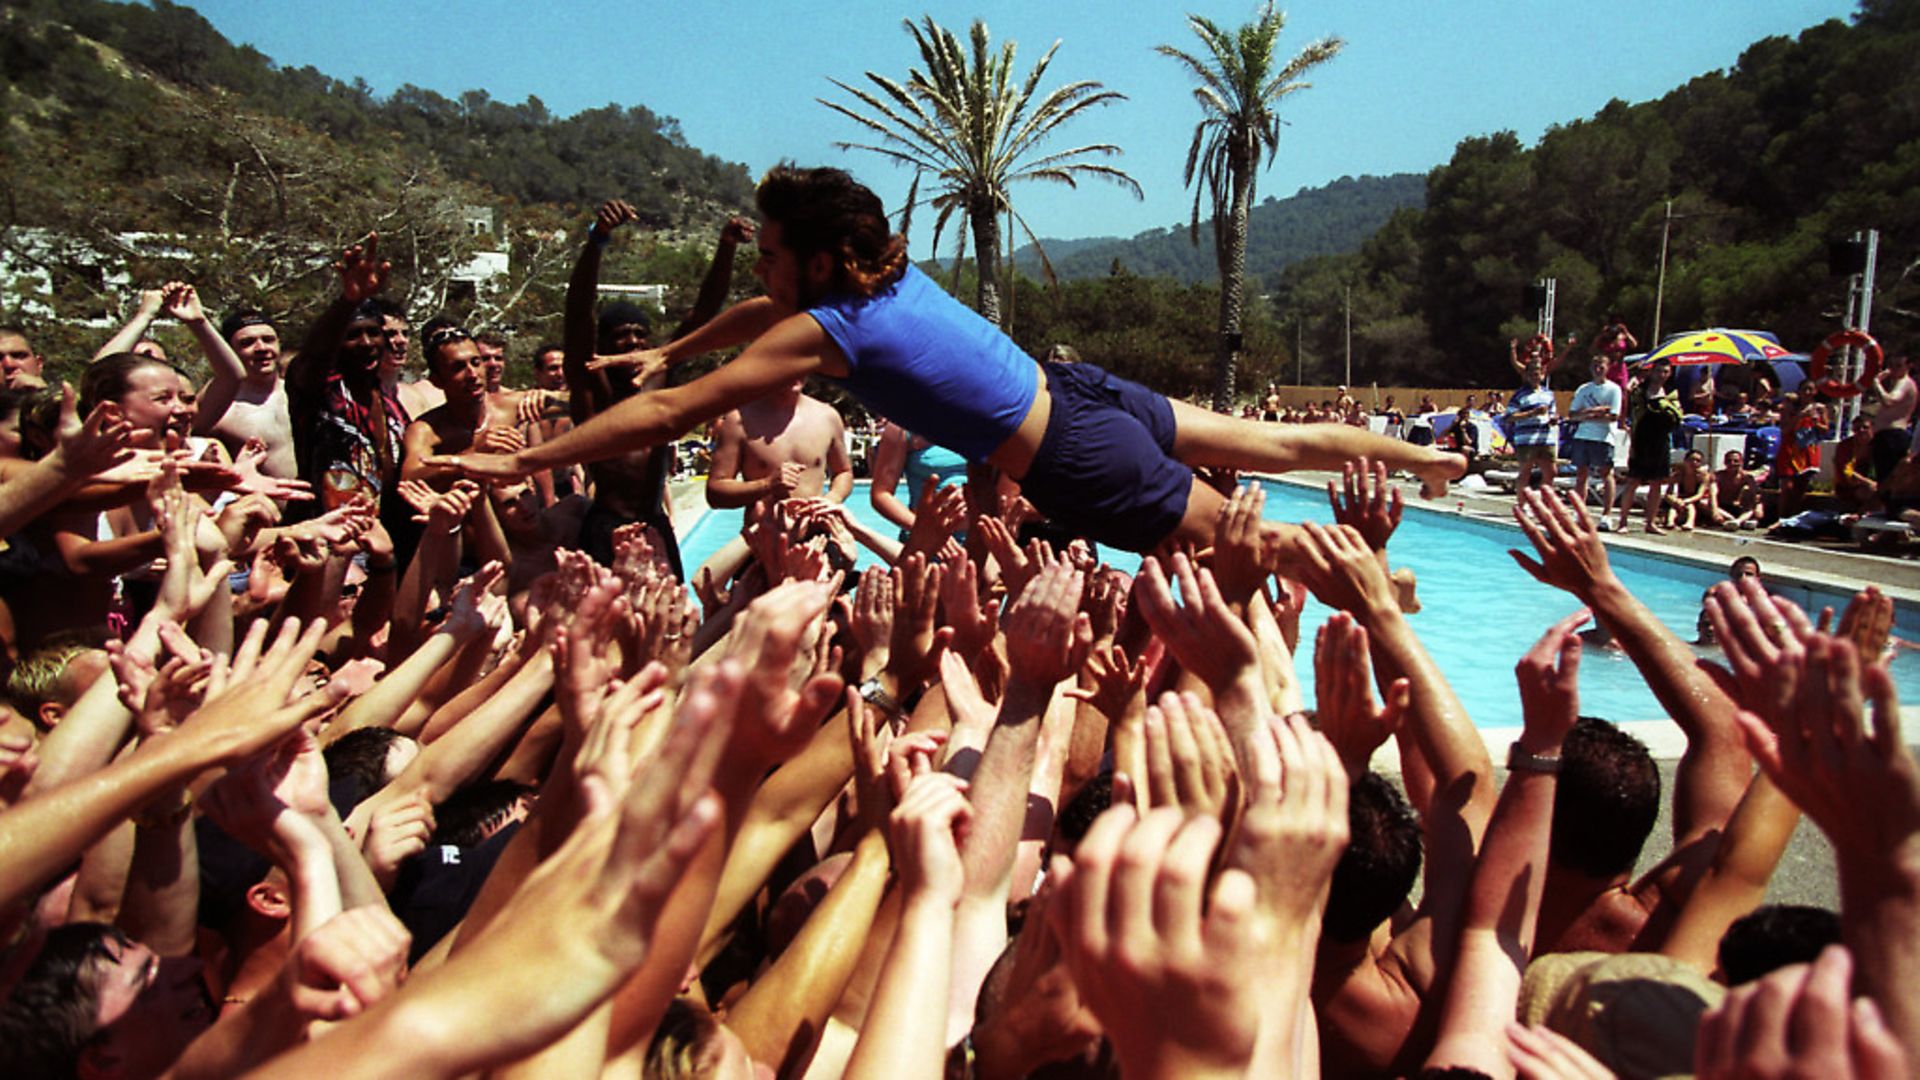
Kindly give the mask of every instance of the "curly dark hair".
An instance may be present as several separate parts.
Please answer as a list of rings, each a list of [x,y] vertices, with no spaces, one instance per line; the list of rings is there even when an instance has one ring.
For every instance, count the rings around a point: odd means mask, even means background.
[[[831,254],[835,269],[831,290],[869,297],[899,278],[908,264],[906,240],[892,232],[880,199],[843,170],[828,168],[805,169],[784,163],[769,170],[756,191],[756,204],[764,218],[782,225],[784,243],[803,261],[819,252]]]

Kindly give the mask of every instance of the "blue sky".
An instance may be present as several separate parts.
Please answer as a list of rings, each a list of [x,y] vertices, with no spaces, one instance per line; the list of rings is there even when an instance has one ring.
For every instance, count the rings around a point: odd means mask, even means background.
[[[1124,235],[1185,222],[1192,202],[1180,174],[1198,112],[1184,71],[1152,51],[1159,42],[1196,49],[1184,13],[1194,11],[1231,26],[1251,18],[1255,4],[1212,0],[1187,4],[1006,0],[902,5],[854,0],[825,4],[695,0],[672,12],[664,5],[577,0],[186,0],[232,41],[251,44],[284,66],[311,65],[339,79],[363,78],[382,94],[408,82],[452,96],[474,87],[513,103],[535,94],[558,116],[609,103],[638,104],[679,120],[689,143],[758,172],[784,158],[850,168],[895,208],[904,197],[911,174],[872,155],[835,149],[834,141],[858,137],[854,125],[815,102],[840,95],[827,79],[855,82],[866,69],[903,77],[918,55],[900,22],[927,14],[961,34],[972,18],[985,18],[996,40],[1015,39],[1022,73],[1057,39],[1062,42],[1043,87],[1085,77],[1100,80],[1129,100],[1087,114],[1065,129],[1058,146],[1110,141],[1125,148],[1122,164],[1145,188],[1144,202],[1098,183],[1072,191],[1041,185],[1015,195],[1015,205],[1042,237]],[[1304,0],[1290,5],[1284,51],[1330,34],[1346,38],[1345,52],[1313,75],[1314,87],[1287,100],[1280,158],[1259,180],[1259,194],[1283,196],[1348,175],[1425,171],[1446,160],[1463,137],[1511,128],[1530,143],[1552,125],[1588,116],[1615,97],[1631,102],[1655,98],[1699,73],[1731,66],[1750,43],[1852,13],[1848,0],[1617,0],[1609,5],[1540,0]]]

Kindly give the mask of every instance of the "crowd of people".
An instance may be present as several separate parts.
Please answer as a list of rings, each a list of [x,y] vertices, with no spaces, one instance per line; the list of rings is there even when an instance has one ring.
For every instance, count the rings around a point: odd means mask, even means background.
[[[340,295],[285,358],[274,319],[248,310],[215,321],[186,282],[157,289],[72,388],[43,386],[29,328],[0,331],[0,523],[6,706],[0,734],[0,1076],[1115,1076],[1897,1076],[1920,1058],[1920,772],[1904,743],[1886,658],[1892,602],[1867,589],[1834,621],[1768,595],[1755,575],[1714,587],[1706,606],[1719,657],[1706,663],[1619,582],[1586,507],[1547,488],[1521,491],[1519,569],[1568,598],[1514,671],[1524,726],[1497,760],[1426,647],[1403,581],[1391,557],[1405,469],[1431,493],[1461,473],[1454,455],[1361,433],[1266,433],[1260,422],[1207,418],[1068,355],[1037,365],[918,289],[915,273],[808,218],[794,185],[869,223],[878,200],[829,170],[777,170],[762,187],[761,222],[729,221],[696,305],[663,336],[635,307],[595,304],[601,253],[635,214],[616,200],[598,211],[569,284],[563,341],[534,346],[535,388],[502,385],[504,342],[434,318],[417,332],[381,295],[386,271],[372,236],[339,261]],[[1671,792],[1672,854],[1635,875],[1664,797],[1647,747],[1579,706],[1582,627],[1591,620],[1633,661],[1687,740]],[[669,438],[712,422],[711,501],[748,508],[740,544],[698,570],[682,565],[662,500]],[[869,498],[899,532],[884,536],[850,516],[843,433],[801,390],[806,374],[840,380],[890,418]],[[1802,813],[1823,830],[1837,855],[1839,912],[1764,905],[1769,880]],[[1274,522],[1235,469],[1335,468],[1334,526]],[[902,351],[898,319],[966,338],[966,355],[1011,373],[997,385],[969,385],[942,344]],[[163,313],[192,331],[214,375],[196,387],[144,338]],[[768,297],[722,310],[734,248],[751,241]],[[742,356],[691,382],[662,385],[681,356],[750,341]],[[1088,540],[1149,551],[1135,576],[1102,565]],[[1337,612],[1308,641],[1299,626],[1309,594]],[[429,378],[402,377],[416,340]],[[856,544],[885,563],[855,572]]]
[[[1497,467],[1516,468],[1521,488],[1551,483],[1565,461],[1573,470],[1572,490],[1602,512],[1602,529],[1625,531],[1636,508],[1648,533],[1707,528],[1736,531],[1778,526],[1774,534],[1787,539],[1829,531],[1844,538],[1847,527],[1869,517],[1920,528],[1920,458],[1911,453],[1919,392],[1907,355],[1897,354],[1857,382],[1866,406],[1840,434],[1835,427],[1835,402],[1810,380],[1787,392],[1769,363],[1693,368],[1679,379],[1671,362],[1629,367],[1625,355],[1638,344],[1619,316],[1611,316],[1589,351],[1589,379],[1576,389],[1563,414],[1547,382],[1575,350],[1571,341],[1559,353],[1544,335],[1512,343],[1510,360],[1520,385],[1511,395],[1467,393],[1458,406],[1439,403],[1427,392],[1410,412],[1399,407],[1391,393],[1370,409],[1340,386],[1334,398],[1292,407],[1271,384],[1262,403],[1244,406],[1244,415],[1283,423],[1373,425],[1469,456],[1475,474]],[[1708,423],[1775,432],[1771,452],[1756,445],[1723,451],[1718,462],[1686,448],[1687,437]],[[1838,438],[1830,479],[1816,495],[1823,445]],[[1615,433],[1625,436],[1625,461],[1616,462]]]

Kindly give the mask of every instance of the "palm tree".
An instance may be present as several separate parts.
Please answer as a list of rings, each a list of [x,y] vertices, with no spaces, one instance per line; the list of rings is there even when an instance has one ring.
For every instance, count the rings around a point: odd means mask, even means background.
[[[1005,213],[1038,246],[1038,239],[1010,203],[1009,186],[1020,181],[1049,181],[1077,188],[1079,180],[1091,177],[1115,183],[1141,197],[1140,185],[1118,167],[1089,159],[1111,157],[1122,153],[1114,144],[1101,143],[1041,154],[1038,147],[1061,126],[1087,109],[1125,99],[1092,80],[1076,81],[1035,98],[1036,90],[1060,43],[1056,42],[1021,81],[1014,78],[1015,43],[1009,41],[993,51],[985,21],[972,23],[970,56],[955,35],[926,17],[921,25],[902,21],[919,49],[924,68],[912,68],[904,84],[869,70],[865,75],[878,93],[830,80],[867,111],[825,99],[820,102],[879,136],[879,145],[842,142],[836,146],[878,153],[916,170],[916,192],[921,174],[932,177],[936,251],[944,228],[957,213],[955,274],[971,233],[979,279],[976,309],[991,322],[1000,323],[998,276],[1001,214]]]
[[[1167,44],[1156,51],[1183,64],[1199,83],[1192,92],[1205,117],[1196,127],[1185,165],[1184,182],[1196,188],[1190,235],[1198,245],[1202,198],[1210,198],[1215,247],[1221,281],[1219,342],[1216,349],[1213,400],[1214,409],[1231,409],[1234,396],[1235,359],[1240,344],[1248,221],[1263,151],[1269,167],[1277,153],[1281,122],[1276,110],[1281,98],[1310,86],[1300,77],[1338,54],[1345,42],[1336,37],[1314,41],[1277,70],[1275,49],[1286,17],[1268,0],[1252,22],[1230,31],[1199,15],[1188,15],[1189,25],[1206,47],[1200,58]]]

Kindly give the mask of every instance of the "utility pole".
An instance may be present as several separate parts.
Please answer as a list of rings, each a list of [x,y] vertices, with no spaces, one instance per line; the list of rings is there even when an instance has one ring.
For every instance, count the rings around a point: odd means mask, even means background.
[[[1351,388],[1352,382],[1352,331],[1351,308],[1351,284],[1347,284],[1345,292],[1345,379],[1344,384]]]
[[[1303,385],[1303,318],[1296,314],[1296,386]]]
[[[1656,307],[1653,323],[1653,332],[1648,344],[1649,350],[1658,348],[1661,339],[1660,333],[1664,292],[1664,280],[1667,264],[1670,227],[1673,219],[1672,200],[1665,201],[1665,207],[1656,294]]]

